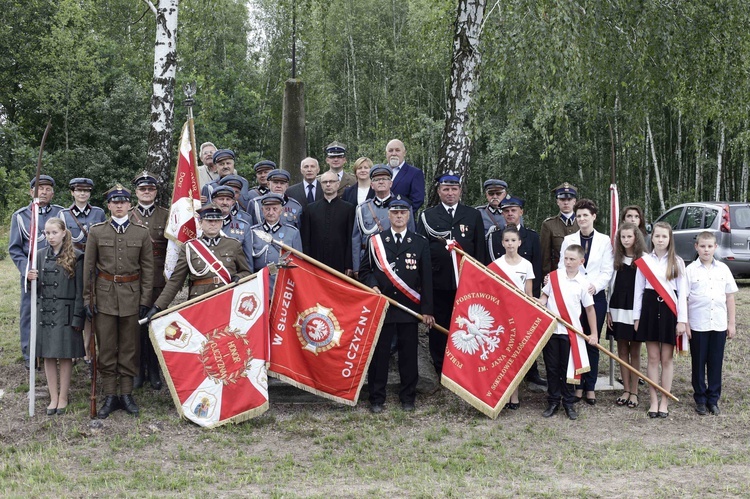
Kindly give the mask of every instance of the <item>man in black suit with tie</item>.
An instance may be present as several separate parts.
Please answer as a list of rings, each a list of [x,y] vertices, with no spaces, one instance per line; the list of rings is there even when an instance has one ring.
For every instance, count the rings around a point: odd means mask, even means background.
[[[399,196],[390,202],[388,214],[391,227],[372,236],[368,241],[366,256],[361,266],[359,275],[362,282],[423,316],[423,322],[430,327],[434,326],[431,264],[429,244],[425,238],[407,229],[411,207],[408,201]],[[401,385],[399,396],[403,411],[413,411],[418,379],[418,319],[391,304],[388,310],[368,372],[370,410],[374,413],[382,413],[385,400],[392,340],[395,335],[398,339],[398,360]]]
[[[437,180],[437,192],[441,203],[424,211],[420,217],[416,232],[423,235],[429,240],[433,278],[433,293],[436,323],[444,327],[449,328],[457,287],[457,283],[452,256],[446,248],[446,240],[455,240],[465,252],[481,262],[486,264],[486,247],[482,217],[478,210],[460,203],[462,192],[459,175],[450,172],[440,176]],[[441,374],[444,355],[448,336],[432,328],[429,334],[430,353],[437,373]]]
[[[320,171],[319,161],[314,158],[308,157],[301,161],[300,170],[303,178],[302,182],[290,186],[286,192],[287,196],[296,200],[302,205],[303,210],[307,208],[307,205],[319,200],[323,198],[323,192],[322,187],[317,178]]]

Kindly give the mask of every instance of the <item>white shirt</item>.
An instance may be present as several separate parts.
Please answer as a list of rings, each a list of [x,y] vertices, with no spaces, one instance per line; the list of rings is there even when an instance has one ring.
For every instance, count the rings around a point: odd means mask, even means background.
[[[358,187],[357,196],[357,204],[360,204],[367,200],[367,194],[369,193],[370,187],[371,186],[366,186],[368,187]]]
[[[673,290],[675,290],[677,297],[677,322],[687,322],[687,298],[688,290],[683,261],[680,257],[676,257],[677,262],[680,269],[679,276],[675,279],[668,281]],[[643,273],[638,269],[636,276],[634,297],[633,320],[640,320],[642,308],[642,302],[644,289],[654,289]],[[665,276],[667,268],[667,257],[666,253],[662,258],[657,257],[654,251],[643,256],[643,258],[650,258],[656,263],[652,268],[656,276]]]
[[[593,231],[593,237],[589,251],[589,257],[586,266],[581,265],[580,270],[589,282],[594,285],[597,294],[607,288],[614,271],[614,255],[612,246],[609,237],[597,231]],[[558,268],[561,272],[565,272],[564,265],[564,257],[566,248],[573,244],[581,245],[581,230],[565,236],[561,245]]]
[[[689,290],[687,300],[689,325],[692,331],[726,331],[728,326],[728,319],[726,303],[727,294],[737,293],[738,288],[729,268],[724,263],[714,260],[708,268],[703,265],[700,260],[696,260],[686,267],[686,274]]]
[[[581,307],[594,306],[593,296],[588,293],[589,283],[585,277],[580,271],[572,278],[567,277],[566,270],[559,270],[558,273],[561,293],[564,297],[564,303],[558,305],[553,294],[551,282],[549,282],[543,288],[541,292],[548,296],[547,304],[547,308],[554,313],[559,315],[560,306],[567,306],[568,312],[570,316],[570,322],[577,330],[582,330],[580,319],[581,311]],[[563,335],[568,335],[567,327],[558,322],[554,334]]]
[[[450,214],[451,213],[447,211],[451,208],[453,209],[452,216],[455,217],[457,209],[457,206],[458,204],[451,206],[441,202],[442,205],[446,211],[446,212]]]
[[[391,231],[395,240],[397,240],[396,235],[399,234],[400,234],[401,238],[401,242],[404,242],[407,230],[405,229],[401,232],[397,232],[391,228]]]
[[[512,281],[514,285],[522,291],[525,292],[525,282],[535,278],[532,264],[527,260],[521,257],[521,261],[518,264],[512,265],[506,261],[506,255],[502,255],[501,257],[495,260],[495,262]]]

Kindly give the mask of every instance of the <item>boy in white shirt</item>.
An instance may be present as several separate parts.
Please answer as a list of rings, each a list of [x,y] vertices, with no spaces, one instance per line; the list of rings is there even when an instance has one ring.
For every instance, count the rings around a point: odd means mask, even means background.
[[[716,238],[713,233],[706,231],[698,235],[695,245],[699,258],[686,267],[686,274],[689,292],[687,299],[688,311],[688,328],[692,361],[692,381],[696,411],[700,415],[705,415],[709,412],[717,416],[720,412],[718,405],[721,391],[722,366],[726,339],[734,337],[736,331],[735,320],[735,294],[738,289],[730,270],[724,263],[715,260]]]
[[[592,332],[596,330],[596,317],[593,297],[588,291],[589,283],[579,270],[584,261],[584,250],[580,245],[570,244],[564,252],[564,275],[561,270],[550,273],[548,282],[543,288],[539,302],[555,314],[560,316],[580,331],[581,305],[584,309]],[[557,328],[543,349],[544,360],[547,372],[548,394],[548,408],[542,413],[543,417],[551,417],[559,410],[561,399],[563,407],[569,419],[573,420],[577,419],[577,413],[574,407],[575,396],[567,382],[567,375],[570,350],[570,341],[567,328],[559,322]],[[598,343],[598,335],[592,334],[585,339],[591,346]],[[558,286],[555,282],[559,283],[558,291],[554,291]]]

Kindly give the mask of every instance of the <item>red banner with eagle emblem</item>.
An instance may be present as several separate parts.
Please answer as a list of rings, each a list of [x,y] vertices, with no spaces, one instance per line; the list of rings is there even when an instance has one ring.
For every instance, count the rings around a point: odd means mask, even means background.
[[[278,273],[270,313],[271,347],[269,374],[301,389],[347,405],[356,405],[368,366],[389,304],[383,296],[365,291],[301,259],[291,256],[288,262]]]
[[[184,306],[175,307],[174,311],[155,317],[150,324],[150,335],[177,410],[181,416],[201,426],[211,428],[230,422],[240,422],[262,414],[268,409],[267,361],[269,357],[268,342],[268,268],[241,281],[225,290]]]
[[[504,283],[480,264],[469,258],[462,258],[460,266],[460,277],[451,321],[449,329],[450,333],[444,359],[441,383],[477,409],[493,419],[498,415],[513,393],[555,329],[556,321],[546,310],[524,294]]]

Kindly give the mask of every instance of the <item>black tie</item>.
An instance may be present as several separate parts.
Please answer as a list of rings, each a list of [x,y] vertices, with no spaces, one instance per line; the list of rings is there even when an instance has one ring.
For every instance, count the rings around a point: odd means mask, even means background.
[[[396,233],[395,238],[396,240],[396,244],[399,248],[402,241],[402,237],[400,233]]]
[[[308,184],[307,189],[308,187],[307,198],[307,202],[309,203],[313,203],[314,201],[313,188],[314,187],[313,184]]]
[[[448,210],[449,216],[450,214],[451,218],[453,218],[454,210],[454,208],[453,207],[449,207]]]

